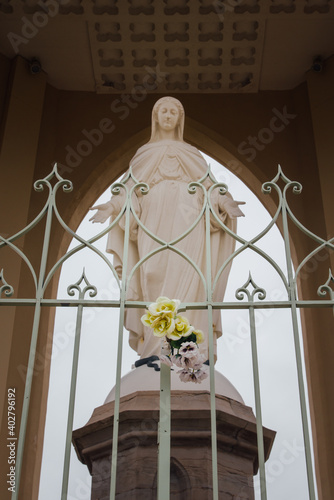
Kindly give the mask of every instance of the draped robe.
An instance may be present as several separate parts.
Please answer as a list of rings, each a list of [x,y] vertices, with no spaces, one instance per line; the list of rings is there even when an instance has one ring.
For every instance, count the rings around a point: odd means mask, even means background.
[[[132,202],[135,210],[142,224],[154,234],[166,242],[170,242],[188,229],[198,216],[203,205],[203,192],[198,186],[194,195],[188,192],[189,183],[201,179],[207,171],[207,164],[197,149],[181,140],[163,140],[148,143],[139,149],[130,163],[133,174],[138,181],[148,183],[149,193],[144,195],[137,190]],[[169,248],[157,253],[142,264],[131,280],[127,292],[127,299],[132,300],[153,302],[160,296],[179,299],[183,302],[206,301],[206,295],[203,283],[198,273],[184,258]],[[161,339],[153,336],[151,329],[144,327],[140,320],[144,310],[130,308],[125,313],[125,327],[130,332],[129,344],[142,358],[160,354]],[[202,216],[199,222],[189,234],[174,246],[194,261],[207,280],[206,252],[205,216]],[[223,263],[234,250],[235,242],[219,225],[211,214],[210,220],[211,276],[212,280]],[[127,275],[138,261],[160,245],[147,235],[131,215],[130,228],[130,237],[127,264]],[[114,265],[118,270],[123,264],[124,228],[124,215],[118,225],[110,231],[106,250],[114,255]],[[205,340],[200,346],[202,352],[208,357],[208,313],[204,310],[190,310],[181,314],[186,316],[194,327],[204,332]],[[228,228],[236,232],[236,220],[230,218],[224,210],[224,202],[232,196],[228,193],[222,196],[216,188],[211,198],[214,211]],[[230,266],[226,267],[219,280],[213,296],[215,301],[223,301]],[[214,344],[216,347],[216,340],[222,333],[220,310],[213,310],[213,326]],[[112,197],[110,204],[113,220],[125,201],[122,195]],[[213,184],[209,179],[203,183],[206,190]]]

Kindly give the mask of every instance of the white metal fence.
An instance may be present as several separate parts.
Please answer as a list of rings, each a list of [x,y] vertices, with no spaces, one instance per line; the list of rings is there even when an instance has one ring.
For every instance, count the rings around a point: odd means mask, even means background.
[[[285,176],[280,167],[275,178],[263,185],[263,195],[270,195],[273,190],[278,197],[277,210],[269,224],[254,238],[246,240],[227,227],[215,212],[211,201],[213,194],[218,191],[220,196],[224,196],[228,186],[216,182],[209,169],[205,176],[189,185],[189,193],[202,192],[202,206],[196,219],[186,232],[172,242],[164,242],[146,228],[139,219],[133,204],[133,198],[140,190],[143,197],[150,187],[135,179],[130,170],[127,177],[112,187],[113,196],[123,193],[121,210],[115,220],[98,234],[86,240],[71,230],[58,212],[56,199],[58,191],[70,192],[72,188],[71,182],[60,177],[56,165],[49,176],[35,183],[35,190],[40,191],[47,190],[48,197],[42,210],[26,228],[11,237],[0,237],[0,248],[8,247],[24,261],[30,271],[36,290],[35,298],[19,298],[10,283],[6,283],[6,270],[2,270],[0,276],[0,305],[34,307],[34,318],[17,452],[16,473],[16,489],[12,496],[12,500],[19,498],[19,492],[23,453],[25,442],[41,312],[43,307],[75,307],[77,311],[65,453],[61,499],[67,499],[77,373],[83,314],[85,308],[119,308],[120,314],[117,359],[110,498],[114,500],[116,493],[119,411],[124,315],[127,308],[139,308],[144,313],[150,302],[128,300],[127,293],[129,282],[134,273],[150,256],[146,256],[131,269],[127,269],[130,225],[133,217],[141,229],[160,245],[151,255],[164,251],[176,252],[190,264],[201,277],[205,290],[205,299],[196,303],[182,302],[181,311],[204,310],[208,313],[209,364],[210,378],[213,500],[218,500],[217,445],[215,401],[214,360],[214,340],[212,326],[212,315],[215,310],[227,311],[248,310],[248,322],[250,330],[260,477],[260,500],[267,499],[266,472],[264,461],[263,434],[257,342],[257,329],[256,312],[282,308],[288,310],[291,316],[296,360],[308,482],[309,500],[316,500],[307,401],[303,371],[303,359],[298,320],[298,308],[334,307],[334,293],[330,285],[334,280],[331,271],[326,283],[317,290],[319,299],[304,301],[298,299],[297,280],[307,263],[323,249],[334,250],[333,240],[327,241],[312,233],[300,223],[291,210],[286,195],[290,190],[295,194],[301,193],[301,185]],[[70,257],[74,256],[84,248],[88,248],[102,260],[119,287],[119,298],[103,300],[94,298],[97,293],[96,287],[88,281],[84,271],[76,283],[68,287],[68,299],[45,298],[45,292],[55,274]],[[213,291],[222,272],[238,255],[246,251],[252,251],[266,261],[275,271],[286,293],[286,299],[267,299],[265,290],[256,284],[250,274],[235,292],[235,300],[218,301],[213,299]],[[169,500],[169,477],[168,473],[170,461],[170,367],[161,364],[161,396],[159,438],[158,483],[158,500]],[[239,244],[211,280],[210,223],[212,219]],[[112,263],[95,244],[114,227],[125,217],[124,234],[123,266],[121,280]],[[205,276],[195,262],[178,250],[176,245],[204,219],[205,230],[206,260]],[[77,243],[48,270],[47,264],[52,226],[52,220],[54,216]],[[18,246],[16,241],[45,220],[44,239],[40,266],[38,274],[29,259]],[[289,234],[289,224],[294,224],[316,243],[316,248],[293,270]],[[260,246],[261,241],[280,218],[282,224],[285,255],[285,267],[281,267]],[[203,186],[207,179],[211,179],[209,188]]]

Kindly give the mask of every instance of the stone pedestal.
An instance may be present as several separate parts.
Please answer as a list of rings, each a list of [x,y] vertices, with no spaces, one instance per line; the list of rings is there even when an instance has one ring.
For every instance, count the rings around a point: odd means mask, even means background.
[[[171,400],[172,416],[171,451],[171,499],[194,500],[212,500],[211,442],[210,421],[210,393],[205,391],[173,391]],[[159,417],[159,391],[139,391],[122,397],[120,403],[119,439],[116,500],[156,500],[157,472],[157,432]],[[253,477],[257,472],[258,466],[256,428],[255,418],[251,409],[240,402],[221,395],[216,395],[218,457],[219,500],[254,500]],[[73,432],[73,441],[79,460],[87,465],[92,476],[92,500],[109,500],[111,454],[114,402],[112,401],[95,409],[91,418],[85,426]],[[265,457],[268,458],[274,440],[275,432],[264,428]]]

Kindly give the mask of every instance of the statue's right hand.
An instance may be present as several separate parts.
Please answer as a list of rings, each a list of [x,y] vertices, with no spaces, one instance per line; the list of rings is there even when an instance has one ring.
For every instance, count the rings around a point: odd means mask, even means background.
[[[109,203],[107,203],[95,206],[89,208],[89,210],[98,210],[97,213],[92,216],[89,220],[93,222],[94,223],[103,223],[112,215],[112,211],[113,207],[112,206],[109,201]]]

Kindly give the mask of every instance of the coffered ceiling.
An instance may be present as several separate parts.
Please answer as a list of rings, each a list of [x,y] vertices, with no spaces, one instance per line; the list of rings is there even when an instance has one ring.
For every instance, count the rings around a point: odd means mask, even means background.
[[[290,89],[302,82],[315,57],[319,55],[325,59],[334,53],[334,2],[330,0],[88,0],[0,0],[0,52],[11,59],[18,53],[28,59],[37,58],[48,75],[49,83],[60,89],[91,91],[103,93],[129,92],[143,87],[150,92],[179,93],[255,92],[259,90]]]

